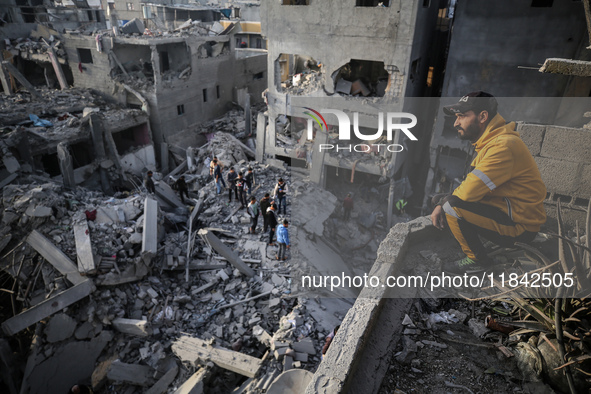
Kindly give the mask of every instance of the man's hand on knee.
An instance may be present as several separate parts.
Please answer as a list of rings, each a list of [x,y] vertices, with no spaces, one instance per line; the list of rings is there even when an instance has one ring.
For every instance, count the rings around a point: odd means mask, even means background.
[[[442,206],[438,205],[437,205],[433,211],[431,215],[431,219],[434,226],[440,230],[444,230],[446,221],[445,213],[443,210]]]

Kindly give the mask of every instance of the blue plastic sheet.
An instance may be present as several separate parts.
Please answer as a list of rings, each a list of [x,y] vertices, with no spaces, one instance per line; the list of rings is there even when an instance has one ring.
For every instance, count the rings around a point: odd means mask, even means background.
[[[35,126],[42,127],[53,127],[53,124],[49,121],[41,119],[37,116],[33,114],[29,114],[29,117],[31,121],[33,121]]]

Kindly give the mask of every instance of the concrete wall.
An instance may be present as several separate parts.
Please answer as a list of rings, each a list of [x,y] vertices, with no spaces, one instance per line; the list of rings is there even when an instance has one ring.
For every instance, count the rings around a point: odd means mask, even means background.
[[[585,214],[581,209],[586,208],[591,197],[591,130],[521,123],[517,129],[535,159],[547,188],[548,197],[545,203],[549,217],[556,218],[556,202],[559,197],[565,210],[565,220],[570,225],[574,225],[577,219],[581,225],[585,223]]]
[[[568,81],[568,77],[554,74],[541,74],[536,70],[517,68],[521,66],[538,68],[548,57],[575,58],[581,41],[587,40],[583,5],[581,1],[563,0],[554,0],[552,7],[531,7],[532,0],[508,1],[469,0],[457,2],[445,78],[442,93],[442,97],[460,97],[471,91],[478,90],[488,91],[498,97],[561,97]]]
[[[352,59],[375,61],[381,61],[387,66],[395,66],[401,74],[407,75],[410,64],[410,54],[419,5],[419,1],[394,1],[391,7],[355,7],[355,0],[312,1],[309,6],[287,6],[275,1],[268,1],[261,4],[262,35],[269,39],[269,70],[274,70],[275,62],[281,53],[310,56],[322,63],[325,74],[325,84],[328,90],[332,92],[332,81],[330,77],[333,73]],[[270,93],[277,93],[273,73],[269,74]]]
[[[278,155],[296,158],[294,150],[276,146],[275,121],[280,114],[301,117],[305,106],[340,109],[350,112],[360,112],[360,126],[377,129],[376,115],[364,116],[362,103],[374,108],[385,108],[389,111],[402,111],[405,107],[404,96],[420,95],[423,90],[428,62],[427,57],[437,20],[438,2],[432,1],[430,7],[423,7],[422,1],[392,1],[391,7],[355,7],[355,0],[333,0],[329,1],[311,1],[309,6],[282,5],[280,1],[266,1],[261,3],[261,23],[263,36],[268,39],[268,113],[269,125],[263,138],[259,137],[257,147],[260,151],[257,157],[273,157]],[[334,86],[332,75],[353,59],[382,62],[391,77],[390,88],[383,97],[371,97],[361,98],[333,96]],[[310,57],[322,64],[322,89],[296,97],[305,100],[313,96],[314,102],[307,101],[307,106],[293,96],[278,90],[281,72],[279,60],[281,54],[296,55]],[[414,82],[408,82],[413,58],[425,58]],[[350,168],[351,163],[339,162],[339,166]],[[402,163],[404,154],[398,154],[396,160]],[[380,170],[376,167],[368,172],[380,174]],[[313,168],[322,168],[323,163],[314,163]],[[327,117],[327,123],[336,122],[332,117]],[[315,154],[313,161],[321,156]]]

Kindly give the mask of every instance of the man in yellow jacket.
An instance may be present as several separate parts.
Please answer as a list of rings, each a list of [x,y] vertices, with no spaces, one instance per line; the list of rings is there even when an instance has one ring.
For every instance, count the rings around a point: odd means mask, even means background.
[[[546,196],[546,189],[537,166],[531,154],[515,129],[515,122],[507,123],[497,112],[497,100],[487,92],[472,92],[461,98],[458,103],[444,108],[445,113],[456,117],[454,125],[459,134],[460,139],[472,141],[477,155],[471,164],[473,169],[451,195],[438,195],[433,198],[433,202],[436,206],[431,215],[432,222],[439,230],[448,227],[466,255],[464,259],[444,265],[443,270],[458,273],[482,270],[487,268],[492,262],[488,256],[479,236],[503,246],[510,246],[517,242],[531,242],[546,220],[546,216],[543,202]]]

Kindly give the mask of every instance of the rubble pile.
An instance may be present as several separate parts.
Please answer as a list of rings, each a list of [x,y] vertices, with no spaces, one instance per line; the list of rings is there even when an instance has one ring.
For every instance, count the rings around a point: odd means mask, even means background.
[[[105,101],[102,97],[90,90],[78,88],[72,88],[66,91],[61,91],[53,89],[41,88],[37,90],[43,98],[43,101],[32,100],[29,92],[25,91],[11,95],[0,95],[0,126],[3,132],[15,130],[19,126],[29,126],[34,125],[34,121],[30,119],[29,114],[34,114],[40,118],[53,117],[50,121],[54,126],[62,126],[65,124],[59,122],[70,120],[62,117],[67,114],[70,117],[76,113],[81,112],[88,107],[98,107],[108,110],[120,107],[116,105]],[[63,119],[54,119],[58,116]],[[46,131],[51,129],[45,128]]]
[[[20,177],[18,183],[5,186],[2,197],[2,270],[13,278],[16,300],[21,302],[15,316],[3,313],[3,332],[27,338],[35,331],[28,369],[22,384],[33,392],[39,392],[41,383],[58,391],[89,377],[96,392],[134,392],[151,387],[158,392],[172,392],[184,384],[204,384],[208,392],[227,392],[244,383],[243,392],[262,392],[281,372],[294,368],[313,370],[320,360],[319,350],[328,331],[316,323],[305,307],[306,300],[297,296],[297,286],[293,279],[293,271],[298,269],[297,255],[286,261],[275,260],[276,248],[267,246],[267,234],[248,234],[248,217],[236,202],[228,204],[226,192],[218,196],[213,183],[187,172],[186,176],[205,183],[194,196],[192,213],[175,205],[164,180],[156,181],[156,195],[119,193],[114,198],[79,187],[71,191],[49,181],[41,183],[42,178]],[[265,192],[271,192],[278,178],[290,179],[284,169],[242,160],[235,163],[237,168],[254,167],[256,184],[252,193],[260,198]],[[149,200],[158,200],[156,212],[158,218],[153,227],[146,227],[151,217]],[[80,361],[67,370],[49,370],[49,365],[67,365],[74,359]],[[152,235],[159,240],[154,254],[145,243]],[[196,340],[203,345],[197,355],[193,349]],[[236,365],[228,365],[227,358],[243,360]],[[46,303],[59,305],[50,311],[43,309]],[[91,260],[95,268],[82,270]],[[37,330],[23,330],[36,322]]]
[[[284,92],[288,94],[297,95],[309,95],[324,88],[324,74],[321,69],[320,71],[312,70],[305,71],[307,72],[295,74],[290,81],[283,83]]]
[[[4,38],[5,47],[5,51],[15,56],[19,56],[23,53],[32,54],[43,54],[47,53],[49,48],[53,47],[58,58],[66,59],[67,57],[64,47],[59,38],[59,32],[41,25],[37,25],[36,30],[33,30],[28,38],[23,37],[19,37],[15,39]],[[24,58],[28,58],[30,56],[25,55]]]

